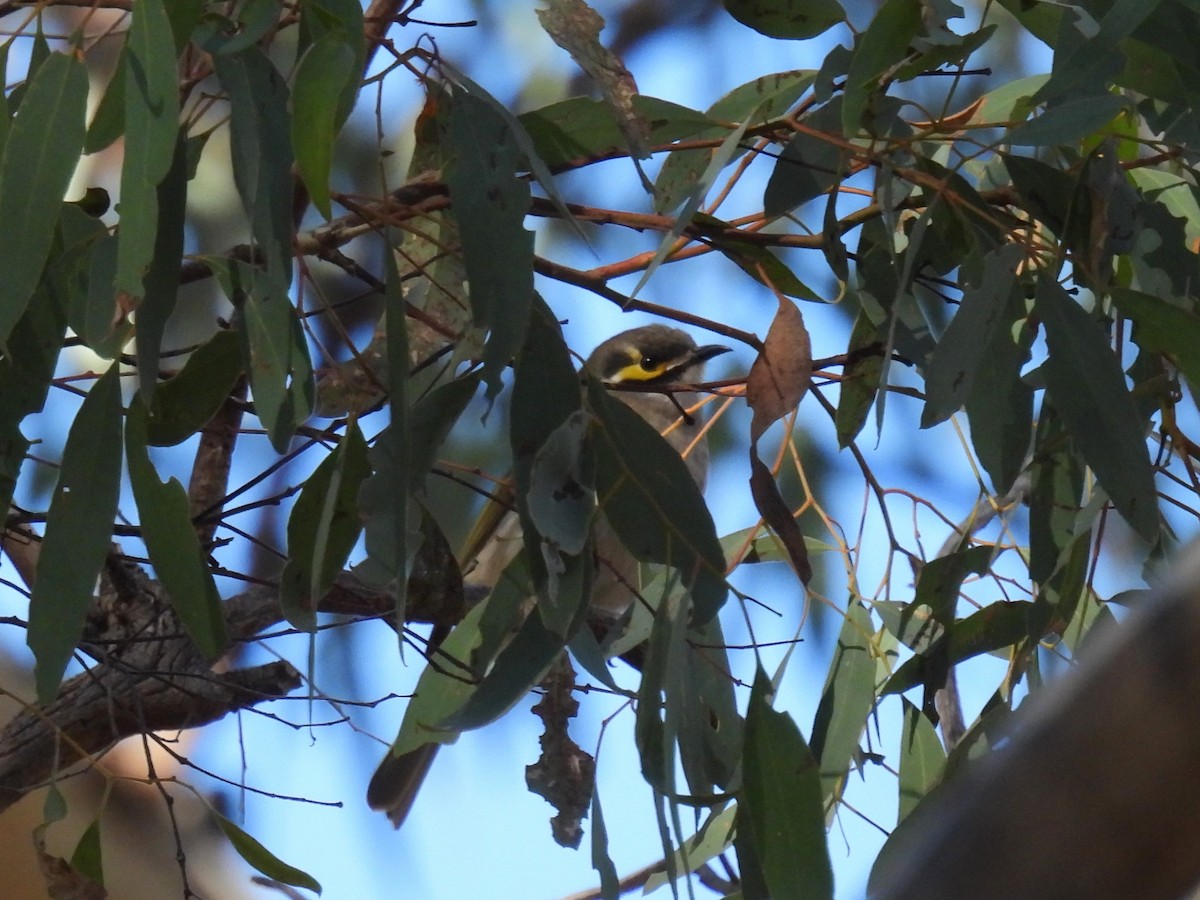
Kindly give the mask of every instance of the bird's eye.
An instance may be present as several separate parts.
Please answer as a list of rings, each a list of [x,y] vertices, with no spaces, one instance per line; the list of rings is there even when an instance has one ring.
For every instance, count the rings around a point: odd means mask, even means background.
[[[643,370],[649,372],[655,371],[659,366],[657,360],[649,356],[643,356],[640,362],[640,365]]]

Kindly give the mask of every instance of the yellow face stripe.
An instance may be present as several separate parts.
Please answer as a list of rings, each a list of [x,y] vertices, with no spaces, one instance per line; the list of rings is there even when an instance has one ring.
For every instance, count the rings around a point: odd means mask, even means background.
[[[657,362],[646,369],[640,360],[623,367],[608,379],[611,383],[636,382],[645,382],[653,380],[665,374],[669,368],[669,362]]]

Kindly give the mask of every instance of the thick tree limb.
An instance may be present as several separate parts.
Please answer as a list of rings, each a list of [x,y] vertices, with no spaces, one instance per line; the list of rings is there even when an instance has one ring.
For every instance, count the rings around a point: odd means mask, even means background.
[[[903,825],[912,832],[884,855],[872,880],[875,898],[1091,898],[1178,898],[1200,881],[1200,720],[1195,699],[1200,695],[1200,544],[1192,544],[1169,583],[1157,591],[1122,627],[1113,629],[1075,671],[1017,712],[1011,738],[920,808]]]

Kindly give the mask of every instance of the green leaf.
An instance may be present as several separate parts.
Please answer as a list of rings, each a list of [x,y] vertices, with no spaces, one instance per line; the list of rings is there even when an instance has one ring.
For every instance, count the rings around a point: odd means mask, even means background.
[[[171,0],[165,3],[166,14],[170,22],[176,54],[181,53],[191,40],[193,31],[200,19],[206,5],[205,0]]]
[[[587,415],[581,410],[577,410],[549,435],[536,454],[530,474],[528,505],[530,518],[540,534],[553,543],[558,550],[576,556],[580,554],[591,533],[591,522],[596,506],[595,491],[584,471],[584,440],[588,427]]]
[[[764,214],[770,218],[780,216],[827,191],[840,181],[846,170],[849,154],[842,148],[841,127],[841,98],[835,99],[804,118],[805,130],[795,133],[785,146],[776,163],[764,192]]]
[[[604,158],[624,154],[626,143],[611,108],[601,101],[583,97],[574,97],[523,114],[518,118],[543,164],[552,169],[566,166],[579,159]],[[637,94],[633,99],[633,111],[650,124],[649,138],[652,145],[665,144],[710,133],[724,133],[729,130],[722,122],[695,110],[668,101]]]
[[[213,58],[214,69],[221,84],[229,96],[231,118],[230,148],[234,179],[244,207],[250,219],[252,235],[266,259],[266,275],[278,284],[277,293],[285,292],[291,278],[292,196],[291,168],[293,163],[287,87],[279,73],[258,48],[252,47],[235,55],[216,54]],[[274,0],[269,1],[273,27],[279,11]]]
[[[6,345],[13,328],[29,304],[50,251],[64,196],[78,163],[84,139],[88,80],[85,66],[71,55],[54,53],[42,64],[25,91],[22,103],[25,115],[18,113],[11,126],[0,162],[0,221],[20,224],[9,228],[0,246],[0,329],[0,345]]]
[[[910,47],[922,29],[923,6],[907,0],[885,0],[866,29],[857,40],[846,77],[844,100],[842,106],[842,126],[840,133],[850,136],[857,134],[863,125],[863,117],[876,93],[886,91],[886,76],[908,55]]]
[[[595,417],[596,486],[606,516],[623,545],[640,561],[667,564],[677,569],[692,598],[694,625],[700,626],[712,619],[726,600],[725,561],[710,513],[685,463],[656,430],[626,405],[609,397],[603,385],[593,377],[587,384],[587,405]]]
[[[85,154],[97,153],[112,145],[125,131],[125,100],[127,59],[130,51],[126,45],[122,47],[109,82],[88,126],[83,150]]]
[[[206,659],[215,660],[227,649],[227,639],[221,602],[204,550],[191,520],[189,499],[183,485],[174,477],[164,484],[159,478],[147,450],[147,412],[140,399],[135,398],[130,406],[125,434],[126,454],[134,497],[139,513],[142,537],[146,545],[151,564],[181,622]]]
[[[872,648],[874,630],[869,614],[858,597],[851,597],[838,639],[814,721],[811,744],[813,755],[819,760],[822,795],[828,799],[838,796],[875,700],[874,693],[876,661]]]
[[[636,296],[675,247],[677,240],[699,211],[700,205],[722,171],[740,151],[741,142],[749,123],[756,117],[753,112],[739,126],[729,133],[713,154],[707,166],[693,186],[691,194],[686,198],[671,228],[663,237],[656,252],[629,296]]]
[[[685,840],[683,847],[675,853],[675,872],[689,873],[698,869],[719,854],[727,850],[732,840],[737,809],[737,805],[730,805],[722,809],[714,810],[694,835]],[[648,878],[644,889],[647,894],[668,883],[665,871],[656,871]]]
[[[973,446],[980,463],[991,478],[995,494],[1002,496],[1009,491],[1023,467],[1030,448],[1033,417],[1033,390],[1021,377],[1021,371],[1028,358],[1032,331],[1024,322],[1025,302],[1023,295],[1012,297],[1009,317],[1023,320],[1015,337],[1012,328],[1000,327],[993,333],[989,344],[976,350],[980,359],[975,372],[974,384],[965,404]]]
[[[743,721],[738,713],[734,689],[735,681],[725,649],[726,643],[718,618],[714,618],[703,626],[689,629],[672,665],[668,665],[665,686],[665,705],[676,714],[678,743],[680,764],[692,793],[698,795],[710,794],[714,786],[724,789],[734,783],[741,765],[743,738]]]
[[[484,351],[482,376],[487,385],[486,397],[493,401],[504,385],[500,377],[522,345],[533,295],[533,234],[522,227],[530,202],[529,184],[515,175],[521,151],[506,121],[486,102],[466,93],[455,93],[451,105],[446,137],[456,160],[446,179],[460,232],[475,324],[490,331]]]
[[[35,677],[39,702],[47,704],[53,700],[83,628],[97,578],[107,554],[117,508],[121,470],[122,419],[119,366],[114,364],[90,389],[71,426],[65,446],[59,476],[51,502],[30,602],[27,642],[36,659]]]
[[[836,0],[770,0],[764,3],[757,0],[723,0],[725,8],[734,19],[762,34],[779,39],[804,40],[817,36],[846,19],[844,10]]]
[[[1035,445],[1037,452],[1031,460],[1031,480],[1029,543],[1030,552],[1029,573],[1034,584],[1044,584],[1050,581],[1059,565],[1063,551],[1076,539],[1075,526],[1082,498],[1084,479],[1084,466],[1067,437],[1062,420],[1053,403],[1045,403],[1038,418]]]
[[[997,601],[961,620],[954,623],[923,653],[913,657],[897,668],[880,692],[881,696],[901,693],[919,685],[925,685],[928,695],[944,685],[947,668],[979,655],[1008,647],[1040,634],[1045,620],[1037,614],[1034,603],[1026,601]]]
[[[298,65],[293,84],[291,133],[296,163],[314,205],[327,220],[331,217],[329,182],[332,165],[334,142],[339,128],[338,113],[347,85],[358,83],[358,68],[354,49],[344,32],[332,31],[325,34],[308,49]]]
[[[1187,246],[1195,246],[1200,237],[1200,207],[1195,190],[1189,181],[1172,172],[1149,168],[1136,168],[1127,172],[1135,185],[1142,191],[1146,198],[1163,207],[1170,215],[1184,220]]]
[[[176,305],[180,274],[179,260],[183,257],[188,178],[187,139],[180,130],[171,167],[156,189],[158,216],[153,258],[143,280],[145,295],[137,313],[137,337],[136,348],[141,396],[148,405],[152,405],[158,378],[162,338],[168,321]]]
[[[1035,306],[1043,321],[1049,354],[1045,367],[1047,389],[1073,441],[1118,512],[1144,540],[1151,541],[1157,533],[1159,520],[1154,477],[1147,451],[1143,424],[1125,383],[1124,374],[1103,330],[1050,276],[1039,278]]]
[[[355,420],[351,420],[340,443],[321,463],[306,482],[289,515],[287,530],[288,559],[280,579],[280,603],[289,622],[299,629],[312,632],[316,630],[316,604],[327,592],[343,569],[362,529],[357,502],[362,483],[370,473],[367,445]]]
[[[104,886],[103,861],[100,828],[100,820],[96,819],[91,822],[81,836],[69,862],[71,868],[81,875],[97,885]]]
[[[825,834],[822,788],[817,763],[791,717],[770,707],[771,684],[765,672],[759,666],[751,693],[746,717],[744,763],[744,785],[738,808],[738,831],[745,827],[752,835],[755,852],[770,896],[780,898],[832,898],[833,880]]]
[[[905,819],[913,809],[933,788],[940,780],[945,767],[946,755],[934,727],[915,705],[904,699],[903,704],[903,723],[901,737],[899,775],[899,806],[898,821]]]
[[[410,542],[399,537],[398,530],[415,531],[416,511],[412,504],[396,502],[398,497],[407,497],[423,491],[425,480],[444,441],[474,395],[479,383],[479,374],[473,373],[440,386],[417,402],[402,419],[408,435],[408,442],[401,442],[385,431],[371,450],[370,461],[375,474],[364,483],[359,502],[360,511],[365,520],[365,543],[367,554],[366,576],[373,582],[384,583],[401,576],[406,570],[408,559],[395,556],[402,551],[409,553]]]
[[[171,169],[176,152],[179,110],[178,84],[174,38],[163,0],[146,0],[134,6],[127,39],[125,60],[124,113],[125,139],[120,188],[120,226],[115,284],[120,308],[124,311],[134,308],[144,294],[143,278],[154,256],[158,223],[158,185]]]
[[[1120,95],[1103,94],[1068,101],[1051,107],[1034,119],[1011,130],[1006,137],[1008,143],[1018,146],[1042,146],[1071,145],[1099,131],[1130,105],[1128,99]]]
[[[459,709],[438,723],[437,728],[458,732],[479,728],[498,719],[511,709],[542,680],[565,645],[564,639],[547,628],[539,615],[527,615],[511,641],[503,648],[490,669]]]
[[[682,668],[682,656],[687,639],[688,606],[683,591],[673,589],[664,581],[658,597],[649,638],[645,644],[645,654],[636,708],[635,737],[644,778],[657,793],[667,796],[676,795],[676,752],[682,709],[665,701],[671,687],[672,673]]]
[[[698,211],[693,218],[693,224],[703,230],[706,241],[757,281],[789,296],[817,302],[825,302],[825,298],[802,282],[788,266],[770,248],[738,239],[736,230],[732,225]]]
[[[68,309],[68,320],[73,331],[97,354],[112,359],[120,352],[122,339],[128,337],[128,327],[113,328],[117,305],[114,287],[114,278],[117,268],[120,242],[116,236],[105,233],[89,245],[87,257],[86,290],[75,295]]]
[[[591,840],[591,858],[593,868],[600,877],[601,896],[606,900],[614,900],[621,894],[619,877],[608,851],[608,836],[600,804],[599,791],[592,790],[590,818],[592,823]]]
[[[971,117],[969,124],[976,126],[986,123],[1003,123],[1025,116],[1017,114],[1016,110],[1030,100],[1046,82],[1050,76],[1044,74],[1025,77],[1007,82],[982,96],[980,104]]]
[[[320,895],[322,888],[318,881],[303,871],[287,864],[274,855],[252,836],[248,834],[231,821],[210,807],[211,812],[221,830],[236,851],[248,864],[271,880],[313,891]]]
[[[440,723],[462,706],[475,688],[474,672],[471,666],[481,639],[480,620],[491,602],[490,597],[471,609],[460,623],[454,628],[438,650],[434,662],[424,669],[405,711],[403,722],[390,751],[392,756],[401,756],[429,743],[450,744],[458,740],[459,732],[442,728]]]
[[[366,47],[364,35],[364,14],[360,0],[301,0],[301,31],[300,50],[305,51],[313,43],[332,33],[338,33],[343,44],[348,47],[354,55],[353,71],[355,76],[343,83],[335,119],[335,129],[340,129],[353,110],[357,96],[366,59]]]
[[[1066,21],[1059,27],[1057,39],[1054,43],[1055,55],[1052,77],[1038,94],[1041,100],[1094,92],[1098,85],[1108,84],[1121,70],[1123,58],[1120,46],[1160,4],[1156,2],[1147,3],[1142,0],[1118,0],[1111,4],[1107,4],[1094,35]]]
[[[1144,350],[1167,355],[1192,384],[1200,387],[1200,316],[1165,300],[1129,289],[1113,288],[1111,295],[1121,313],[1134,321],[1133,340]]]
[[[0,91],[0,159],[3,155],[3,150],[6,143],[12,123],[12,110],[10,106],[9,98],[4,91]],[[0,71],[7,72],[9,50],[13,42],[7,41],[0,45]]]
[[[66,317],[56,293],[44,281],[36,290],[31,305],[12,330],[10,350],[0,362],[0,506],[8,508],[30,443],[18,428],[25,417],[43,409],[65,336]]]
[[[230,300],[239,310],[237,334],[242,338],[245,369],[249,377],[256,414],[262,422],[276,452],[285,453],[296,427],[310,416],[313,400],[313,372],[303,329],[284,287],[266,271],[238,260],[230,261],[209,257],[209,263]]]
[[[536,532],[529,514],[529,500],[535,456],[554,430],[581,408],[579,381],[557,319],[541,298],[536,295],[523,348],[515,365],[509,424],[509,441],[512,452],[516,504],[524,537],[525,554],[535,583],[541,592],[546,584],[547,576]]]
[[[240,336],[233,330],[220,330],[193,352],[181,370],[157,388],[147,424],[147,443],[156,446],[170,446],[178,444],[199,431],[218,412],[243,370],[243,361]]]
[[[237,19],[232,21],[216,14],[211,13],[205,17],[208,21],[202,21],[194,36],[197,43],[215,56],[232,56],[253,49],[268,33],[278,29],[280,12],[276,0],[245,0],[237,11]]]
[[[369,536],[363,545],[369,549],[375,547],[375,561],[382,555],[388,562],[384,570],[392,575],[396,597],[394,613],[396,622],[405,621],[409,567],[420,546],[420,535],[408,526],[416,516],[413,507],[411,483],[406,477],[412,466],[411,448],[413,443],[410,427],[409,370],[411,360],[404,288],[396,261],[396,254],[389,245],[384,253],[386,274],[384,322],[387,338],[386,348],[389,426],[378,442],[384,449],[380,452],[390,460],[393,470],[383,476],[383,481],[390,489],[381,504],[384,508],[379,514],[392,530],[390,546],[378,550],[379,536]],[[367,507],[360,493],[360,514],[367,517]]]
[[[846,354],[850,360],[843,374],[835,420],[839,446],[844,448],[860,434],[878,390],[883,366],[883,342],[876,328],[861,307],[855,317]]]
[[[932,560],[922,566],[917,578],[915,593],[911,608],[927,606],[935,620],[948,627],[954,622],[956,606],[962,583],[969,574],[981,575],[986,572],[994,554],[994,548],[984,545],[959,550]]]
[[[970,395],[978,369],[984,360],[979,348],[991,346],[1007,320],[1006,315],[1015,296],[1019,300],[1020,291],[1015,272],[1024,255],[1023,247],[1013,244],[1005,244],[984,257],[982,274],[977,283],[964,289],[960,307],[943,334],[930,360],[926,373],[926,401],[921,420],[921,428],[929,427],[948,418],[962,406]]]
[[[795,104],[816,78],[816,70],[794,70],[757,78],[738,87],[721,98],[705,114],[721,122],[739,123],[752,116],[751,127],[783,115]],[[675,150],[669,154],[655,180],[655,210],[666,213],[676,208],[691,194],[694,185],[710,163],[714,149]],[[724,125],[701,130],[689,136],[694,140],[723,138],[733,126]],[[731,161],[743,154],[737,153]]]

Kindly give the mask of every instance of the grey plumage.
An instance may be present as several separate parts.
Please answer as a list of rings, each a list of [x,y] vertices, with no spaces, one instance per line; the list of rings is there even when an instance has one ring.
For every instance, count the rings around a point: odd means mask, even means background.
[[[648,389],[700,383],[706,361],[730,349],[720,345],[699,346],[683,331],[663,325],[651,325],[625,331],[601,343],[588,358],[583,369],[613,387],[632,386],[648,390],[616,390],[612,393],[658,430],[684,459],[701,492],[705,486],[708,464],[707,444],[702,435],[702,418],[685,412],[698,401],[694,391],[654,392]],[[631,605],[638,585],[639,564],[621,544],[602,514],[594,524],[596,567],[590,600],[592,611],[613,622]],[[398,756],[388,753],[369,784],[367,799],[372,808],[385,811],[397,829],[403,823],[440,744],[430,743]],[[511,512],[503,517],[464,575],[464,584],[481,594],[493,587],[505,569],[524,545],[518,518]]]

